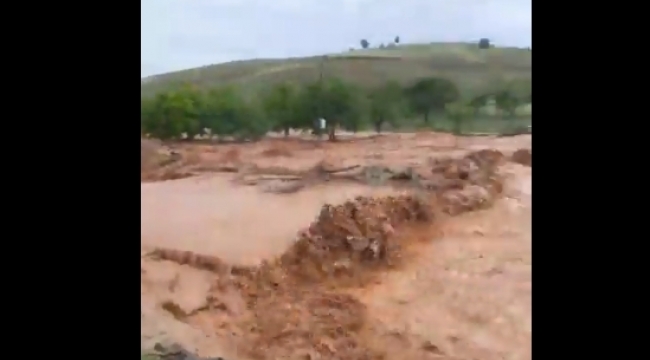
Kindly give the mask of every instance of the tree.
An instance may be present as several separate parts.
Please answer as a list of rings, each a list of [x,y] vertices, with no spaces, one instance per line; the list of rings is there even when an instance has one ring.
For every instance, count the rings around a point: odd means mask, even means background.
[[[267,133],[272,124],[262,113],[260,103],[245,100],[233,87],[225,87],[213,88],[206,92],[191,86],[184,85],[176,87],[172,90],[158,93],[152,98],[141,98],[141,128],[143,133],[165,140],[170,139],[180,139],[183,134],[187,135],[188,140],[192,140],[205,129],[210,129],[210,133],[225,136],[233,136],[241,140],[255,140]]]
[[[275,86],[265,93],[262,97],[262,107],[264,112],[272,123],[272,129],[276,131],[283,131],[285,136],[288,136],[290,128],[302,128],[306,125],[304,120],[296,109],[297,105],[297,93],[296,88],[287,83],[283,83]]]
[[[403,113],[403,95],[401,87],[397,82],[392,81],[370,91],[368,96],[370,104],[370,118],[377,133],[381,133],[383,125],[387,123],[394,125],[399,116]]]
[[[254,140],[265,134],[269,129],[271,124],[265,119],[257,104],[248,102],[232,87],[212,88],[206,95],[205,106],[203,107],[202,118],[206,128],[210,128],[213,134],[224,136],[233,136],[241,140]]]
[[[344,112],[340,116],[338,123],[342,128],[356,133],[361,129],[366,126],[368,118],[369,101],[364,90],[355,85],[348,83],[342,83],[348,96],[345,100],[347,104]]]
[[[322,114],[328,123],[328,139],[331,141],[336,141],[335,129],[339,124],[347,128],[357,128],[361,120],[361,113],[359,110],[360,91],[342,80],[337,78],[332,78],[323,84],[322,97]]]
[[[490,40],[486,38],[481,38],[479,41],[478,45],[479,49],[489,49],[491,46]]]
[[[489,94],[485,93],[476,96],[471,99],[467,105],[473,110],[475,116],[476,115],[477,115],[481,108],[483,108],[492,95],[493,94]]]
[[[396,36],[394,40],[395,45],[396,44],[399,44],[400,42],[400,37],[398,36]]]
[[[201,121],[201,110],[204,105],[204,96],[196,87],[190,84],[184,84],[178,89],[176,93],[187,102],[188,106],[185,123],[184,130],[188,140],[193,140],[195,136],[203,132],[203,127]]]
[[[520,79],[512,80],[506,83],[502,88],[508,89],[511,93],[513,95],[521,101],[519,102],[532,102],[530,101],[532,90],[532,79]]]
[[[155,110],[155,104],[153,98],[141,98],[141,134],[146,135],[149,130],[148,122],[153,114]]]
[[[328,137],[330,141],[336,141],[335,128],[340,125],[348,129],[354,129],[359,127],[363,119],[363,115],[361,99],[359,90],[351,85],[337,78],[331,78],[323,82],[314,82],[306,85],[299,94],[296,108],[296,112],[310,121],[314,121],[321,117],[327,120]]]
[[[463,132],[463,125],[473,116],[474,112],[474,108],[467,104],[461,102],[447,103],[445,109],[448,120],[449,119],[453,122],[454,126],[453,133],[460,136]]]
[[[233,136],[239,128],[238,119],[241,106],[240,99],[234,89],[229,87],[211,88],[205,95],[205,104],[202,110],[201,117],[201,122],[204,127],[210,129],[212,134],[223,136]]]
[[[418,81],[410,87],[406,89],[406,96],[414,112],[424,115],[424,121],[427,125],[429,121],[429,116],[431,112],[443,112],[446,104],[457,101],[460,97],[459,91],[455,84],[449,80],[442,78],[427,78]]]
[[[370,44],[366,39],[362,39],[360,42],[360,44],[363,49],[367,49],[368,48]]]
[[[516,109],[521,103],[520,99],[509,89],[505,89],[500,91],[495,94],[495,102],[497,107],[505,112],[509,117],[514,118],[516,114]]]
[[[145,104],[144,108],[147,109],[143,116],[141,123],[143,130],[153,136],[164,140],[168,139],[179,138],[183,133],[192,134],[198,130],[199,126],[199,116],[195,102],[188,92],[182,90],[180,91],[170,91],[157,94],[150,103]]]
[[[263,112],[260,107],[253,103],[244,103],[242,107],[239,109],[238,126],[238,131],[234,134],[238,140],[255,141],[260,139],[266,135],[271,128],[272,124],[265,118]]]
[[[323,91],[324,87],[322,83],[318,82],[311,82],[300,88],[296,95],[294,110],[295,112],[295,116],[304,119],[307,128],[309,124],[314,134],[320,134],[320,128],[318,127],[317,120],[322,117],[321,104],[324,100]]]

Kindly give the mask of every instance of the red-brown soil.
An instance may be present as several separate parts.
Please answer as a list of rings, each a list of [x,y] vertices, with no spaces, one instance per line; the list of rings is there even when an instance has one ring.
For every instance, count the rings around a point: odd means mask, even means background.
[[[225,145],[199,144],[157,145],[157,157],[177,157],[168,164],[143,168],[142,198],[142,346],[175,341],[204,356],[224,356],[236,359],[530,359],[530,292],[531,287],[530,220],[531,168],[511,161],[517,149],[530,149],[530,135],[507,138],[461,138],[437,134],[391,134],[370,139],[359,139],[333,144],[302,140],[268,140],[253,144]],[[390,176],[367,184],[369,168]],[[191,176],[180,180],[149,182],[168,179],[173,172]],[[298,185],[287,192],[288,184]]]

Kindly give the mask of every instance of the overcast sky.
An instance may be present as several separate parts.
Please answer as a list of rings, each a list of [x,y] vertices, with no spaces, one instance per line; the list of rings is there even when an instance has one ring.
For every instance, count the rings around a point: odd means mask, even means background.
[[[145,76],[199,66],[241,59],[304,56],[346,51],[349,47],[359,47],[359,41],[365,37],[372,44],[391,41],[398,34],[404,43],[443,41],[475,41],[485,36],[498,45],[531,46],[531,0],[230,0],[141,0],[141,76]]]

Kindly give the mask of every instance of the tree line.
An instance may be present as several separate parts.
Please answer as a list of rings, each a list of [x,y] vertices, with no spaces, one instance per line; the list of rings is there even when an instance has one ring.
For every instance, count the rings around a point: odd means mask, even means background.
[[[515,116],[515,110],[522,104],[533,103],[529,85],[526,91],[517,91],[506,83],[496,90],[483,93],[470,99],[463,99],[457,86],[452,81],[442,78],[425,78],[405,87],[396,82],[388,82],[378,87],[367,90],[338,78],[331,78],[299,86],[288,83],[278,84],[262,92],[254,99],[247,98],[234,87],[221,87],[204,90],[188,85],[172,90],[165,91],[141,100],[141,130],[143,134],[162,139],[180,139],[184,134],[188,140],[205,133],[207,128],[212,135],[233,137],[242,140],[256,140],[270,131],[284,132],[288,136],[290,129],[306,129],[318,133],[317,119],[326,118],[328,138],[336,141],[336,128],[352,131],[358,131],[371,125],[379,134],[387,124],[397,127],[402,119],[420,117],[425,124],[429,124],[433,115],[440,115],[453,121],[459,132],[464,121],[476,117],[480,109],[490,102],[496,106],[506,118]]]

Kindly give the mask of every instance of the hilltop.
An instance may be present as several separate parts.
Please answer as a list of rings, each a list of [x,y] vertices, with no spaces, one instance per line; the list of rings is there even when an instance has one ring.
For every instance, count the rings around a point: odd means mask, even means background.
[[[407,84],[419,78],[437,76],[449,78],[457,84],[463,94],[469,96],[488,88],[497,81],[530,80],[532,76],[532,51],[520,48],[495,47],[488,49],[479,49],[476,43],[432,43],[430,44],[400,44],[384,48],[362,49],[336,54],[299,58],[275,59],[254,59],[217,64],[152,76],[142,80],[141,95],[147,96],[183,83],[191,83],[201,87],[210,87],[220,85],[230,85],[238,87],[247,94],[254,94],[271,85],[286,81],[299,84],[317,80],[322,72],[324,77],[336,76],[366,88],[381,84],[389,80],[395,80],[403,84]]]

